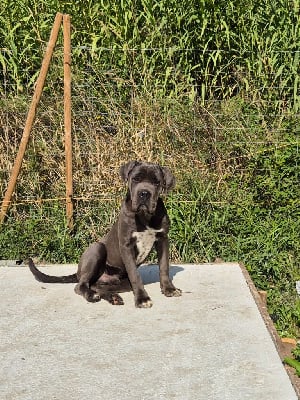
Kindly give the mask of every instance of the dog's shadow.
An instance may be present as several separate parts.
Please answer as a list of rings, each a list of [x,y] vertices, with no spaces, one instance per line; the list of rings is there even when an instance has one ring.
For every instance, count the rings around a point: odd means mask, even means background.
[[[143,281],[144,285],[150,284],[152,283],[156,283],[160,281],[159,276],[159,269],[158,265],[152,264],[148,265],[144,265],[140,267],[139,268],[139,272]],[[170,266],[169,275],[171,279],[178,273],[184,270],[184,269],[185,268],[174,265]]]

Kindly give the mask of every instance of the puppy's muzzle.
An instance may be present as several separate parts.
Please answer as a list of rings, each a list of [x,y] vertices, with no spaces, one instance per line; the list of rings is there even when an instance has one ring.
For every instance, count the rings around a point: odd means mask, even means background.
[[[140,190],[142,191],[138,191],[138,196],[141,202],[146,202],[150,199],[151,193],[147,190]]]
[[[152,214],[155,210],[156,206],[156,202],[154,194],[151,191],[144,188],[142,188],[136,192],[136,207],[138,211]]]

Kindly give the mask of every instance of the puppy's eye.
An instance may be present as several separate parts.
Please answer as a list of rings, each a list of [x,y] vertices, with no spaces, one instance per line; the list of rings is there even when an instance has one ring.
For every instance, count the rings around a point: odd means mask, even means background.
[[[153,184],[156,186],[159,186],[160,185],[160,181],[156,180],[154,182],[153,180]]]
[[[138,175],[136,176],[135,176],[131,179],[135,182],[141,182],[142,178]]]

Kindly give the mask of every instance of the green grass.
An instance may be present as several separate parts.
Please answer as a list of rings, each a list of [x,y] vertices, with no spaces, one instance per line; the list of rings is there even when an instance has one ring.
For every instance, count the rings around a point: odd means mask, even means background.
[[[2,68],[2,90],[23,92],[28,87],[33,87],[40,64],[43,48],[48,39],[56,12],[70,13],[72,21],[73,68],[82,73],[86,82],[96,84],[95,75],[90,73],[91,68],[102,72],[107,82],[124,92],[130,84],[133,89],[142,87],[156,96],[186,97],[192,99],[196,96],[203,101],[210,99],[222,99],[242,92],[269,111],[271,102],[273,110],[281,110],[287,107],[296,112],[299,108],[299,0],[278,0],[257,2],[256,0],[240,1],[196,1],[154,0],[100,1],[71,2],[67,0],[20,0],[13,2],[4,0],[0,12],[0,64]]]

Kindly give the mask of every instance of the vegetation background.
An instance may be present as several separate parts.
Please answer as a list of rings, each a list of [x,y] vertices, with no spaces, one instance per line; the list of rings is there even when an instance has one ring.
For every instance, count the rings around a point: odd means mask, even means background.
[[[173,262],[212,262],[218,257],[226,261],[240,261],[245,264],[258,288],[267,290],[269,311],[281,336],[300,337],[300,302],[295,289],[295,281],[300,279],[299,266],[300,259],[299,110],[300,104],[299,77],[300,33],[299,0],[210,0],[117,0],[60,1],[56,0],[3,0],[0,11],[0,199],[4,196],[11,168],[20,142],[27,111],[56,12],[70,13],[72,20],[72,88],[74,171],[75,230],[71,235],[66,228],[64,199],[63,84],[62,39],[58,43],[12,204],[6,222],[0,229],[0,258],[20,258],[29,254],[45,261],[75,262],[87,244],[101,236],[113,220],[124,191],[118,172],[119,165],[129,159],[144,159],[168,165],[177,176],[177,188],[166,201],[172,222],[171,239],[171,257]]]

